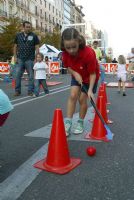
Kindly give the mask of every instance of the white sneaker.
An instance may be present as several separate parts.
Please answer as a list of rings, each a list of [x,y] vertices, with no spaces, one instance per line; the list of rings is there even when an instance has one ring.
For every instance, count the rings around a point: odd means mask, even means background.
[[[79,120],[78,119],[76,127],[73,133],[76,134],[82,134],[84,130],[84,128],[83,121]]]

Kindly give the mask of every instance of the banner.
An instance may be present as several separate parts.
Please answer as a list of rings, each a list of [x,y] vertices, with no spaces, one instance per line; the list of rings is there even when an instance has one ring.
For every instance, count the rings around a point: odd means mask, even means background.
[[[60,62],[49,62],[49,73],[52,74],[60,74]],[[101,66],[102,64],[105,68],[105,72],[106,74],[110,74],[114,72],[113,71],[117,66],[117,64],[113,63],[101,63]],[[10,72],[10,64],[9,66],[8,62],[0,62],[0,74],[9,74]],[[126,64],[127,69],[129,65],[130,64]],[[24,74],[27,74],[26,70]]]
[[[50,62],[49,65],[49,73],[52,74],[59,74],[60,72],[60,62]]]
[[[107,74],[109,74],[114,73],[112,72],[116,69],[117,65],[116,63],[103,63],[105,64],[101,64],[105,67],[105,73]],[[129,64],[126,64],[126,69],[128,69]]]
[[[10,70],[10,66],[9,66],[8,62],[0,62],[0,74],[9,74]]]

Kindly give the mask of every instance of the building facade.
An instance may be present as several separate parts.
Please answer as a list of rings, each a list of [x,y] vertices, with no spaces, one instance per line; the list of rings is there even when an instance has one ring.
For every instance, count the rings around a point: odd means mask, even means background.
[[[4,25],[6,23],[4,19],[11,17],[18,17],[22,22],[26,20],[31,22],[33,27],[34,28],[40,32],[45,33],[52,33],[55,27],[63,28],[62,31],[63,29],[69,26],[66,26],[70,24],[78,30],[86,39],[90,41],[94,38],[99,39],[101,39],[101,43],[100,46],[104,46],[104,42],[106,47],[107,45],[107,39],[106,34],[102,35],[104,34],[99,35],[99,32],[95,27],[90,21],[86,22],[85,22],[84,18],[84,14],[82,10],[84,8],[80,5],[76,5],[75,0],[0,0],[0,25]],[[82,24],[84,25],[79,25]]]
[[[16,0],[0,0],[0,24],[3,25],[5,17],[6,18],[13,17],[17,17],[22,21],[23,21],[27,20],[31,22],[34,28],[40,31],[45,32],[53,32],[53,28],[56,26],[57,26],[61,27],[63,23],[64,20],[63,13],[64,8],[63,10],[64,1],[62,0]]]

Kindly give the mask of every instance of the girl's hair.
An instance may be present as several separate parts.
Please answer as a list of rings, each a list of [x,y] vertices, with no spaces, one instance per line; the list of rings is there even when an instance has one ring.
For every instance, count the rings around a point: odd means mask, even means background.
[[[38,55],[40,56],[42,60],[44,59],[44,55],[43,54],[39,52],[39,53],[36,54],[36,59]]]
[[[86,42],[84,37],[81,35],[80,34],[75,28],[68,28],[64,30],[61,37],[61,49],[64,50],[65,50],[64,45],[64,41],[67,40],[75,40],[75,39],[79,41],[79,48],[81,49],[85,47],[86,46]]]
[[[118,63],[121,64],[126,64],[126,60],[124,56],[123,55],[119,55],[118,59]]]

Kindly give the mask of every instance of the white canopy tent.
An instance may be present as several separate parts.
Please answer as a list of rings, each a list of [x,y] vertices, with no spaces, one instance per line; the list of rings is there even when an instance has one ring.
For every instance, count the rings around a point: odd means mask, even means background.
[[[54,57],[58,57],[58,54],[62,51],[60,51],[53,46],[47,44],[43,44],[39,49],[40,52],[45,56],[47,56],[53,60]]]

